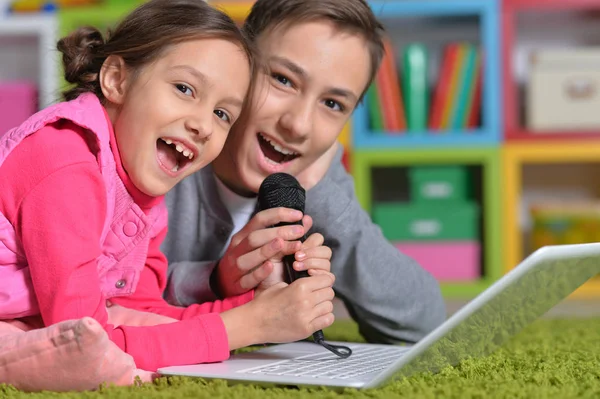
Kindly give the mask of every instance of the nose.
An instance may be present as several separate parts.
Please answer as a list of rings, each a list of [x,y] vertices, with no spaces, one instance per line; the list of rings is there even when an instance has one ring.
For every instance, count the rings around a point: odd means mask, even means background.
[[[314,108],[312,103],[306,99],[289,104],[289,108],[283,113],[280,119],[280,124],[286,133],[290,135],[291,138],[300,139],[305,139],[312,130],[314,115]]]
[[[212,111],[209,113],[205,111],[199,111],[189,116],[185,121],[185,127],[188,132],[192,133],[194,139],[197,140],[205,141],[209,140],[213,133],[214,125],[214,115]]]

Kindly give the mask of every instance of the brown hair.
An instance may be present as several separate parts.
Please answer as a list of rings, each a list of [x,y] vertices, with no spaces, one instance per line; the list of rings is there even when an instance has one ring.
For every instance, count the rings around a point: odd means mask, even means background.
[[[58,41],[57,48],[62,53],[65,80],[73,85],[62,93],[65,100],[71,100],[86,92],[92,92],[103,102],[104,97],[100,87],[99,74],[104,61],[111,55],[121,56],[127,66],[135,73],[143,67],[157,59],[170,45],[188,40],[207,38],[222,38],[237,43],[246,53],[252,73],[251,82],[253,82],[257,70],[254,46],[229,16],[200,0],[150,0],[130,13],[105,40],[99,31],[92,27],[82,27]]]
[[[370,78],[365,91],[375,77],[384,53],[383,41],[384,27],[377,19],[365,0],[256,0],[243,26],[250,39],[254,41],[263,33],[285,25],[291,25],[302,22],[320,20],[330,21],[340,28],[363,36],[367,42],[371,61]]]

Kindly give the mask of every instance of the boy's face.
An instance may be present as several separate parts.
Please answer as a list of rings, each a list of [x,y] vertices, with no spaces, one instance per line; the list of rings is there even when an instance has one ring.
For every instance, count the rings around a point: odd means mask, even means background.
[[[361,36],[343,31],[328,21],[313,21],[285,26],[262,34],[258,40],[258,46],[270,72],[260,77],[248,118],[245,123],[235,125],[215,166],[218,175],[232,188],[240,194],[256,193],[265,177],[276,172],[284,172],[295,175],[307,168],[333,145],[355,107],[368,82],[370,70],[370,56],[365,39]],[[233,161],[235,172],[230,169]]]

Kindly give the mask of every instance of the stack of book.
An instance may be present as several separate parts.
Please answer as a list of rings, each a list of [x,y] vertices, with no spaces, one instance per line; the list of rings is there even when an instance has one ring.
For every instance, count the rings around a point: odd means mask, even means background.
[[[383,131],[393,134],[422,132],[467,131],[478,127],[480,118],[482,83],[482,60],[481,53],[474,44],[454,42],[446,45],[443,52],[438,80],[430,95],[430,89],[428,81],[428,53],[426,47],[420,44],[410,44],[403,49],[402,60],[402,70],[398,73],[395,54],[390,41],[385,41],[385,55],[375,80],[368,90],[366,96],[366,104],[369,111],[370,128],[374,131]]]

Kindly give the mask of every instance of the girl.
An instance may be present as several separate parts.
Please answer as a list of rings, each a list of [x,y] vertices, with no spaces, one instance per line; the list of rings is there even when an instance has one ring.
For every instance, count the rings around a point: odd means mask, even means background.
[[[198,0],[151,0],[132,12],[105,42],[97,30],[83,27],[57,43],[63,57],[66,80],[75,86],[64,94],[67,101],[41,111],[0,138],[0,321],[40,316],[40,327],[90,315],[101,324],[114,344],[134,357],[138,368],[153,371],[162,366],[226,360],[231,349],[263,342],[281,342],[301,339],[332,323],[333,275],[324,272],[289,285],[277,284],[225,300],[182,308],[167,305],[161,297],[166,283],[167,261],[158,248],[167,233],[163,196],[180,181],[212,161],[221,150],[231,125],[240,118],[254,73],[253,52],[235,24],[225,15]],[[106,307],[118,302],[127,297],[127,306],[170,317],[173,322],[152,326],[113,325],[109,319]]]

